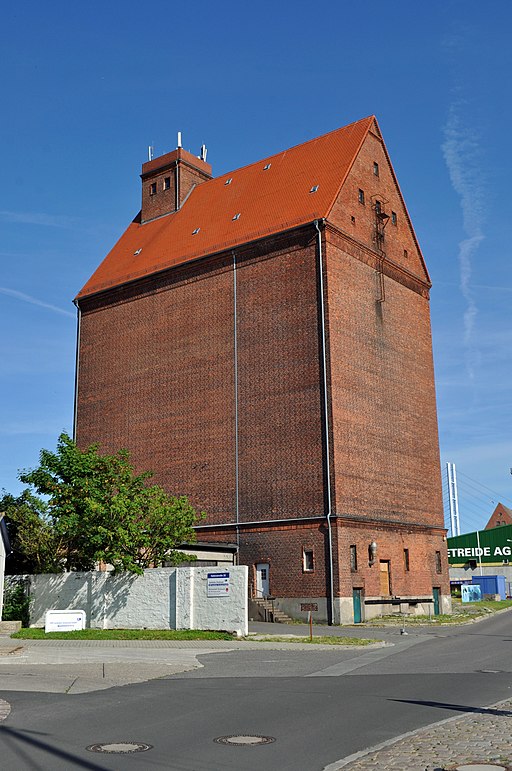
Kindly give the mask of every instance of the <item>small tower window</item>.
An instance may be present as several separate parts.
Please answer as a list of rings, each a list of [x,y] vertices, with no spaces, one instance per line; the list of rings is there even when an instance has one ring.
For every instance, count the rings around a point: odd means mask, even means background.
[[[374,175],[378,177],[379,175],[379,166],[377,162],[374,162],[373,165],[373,169]]]
[[[170,189],[170,177],[165,177],[163,183],[163,189],[166,190]]]
[[[440,574],[441,572],[442,574],[442,569],[441,552],[436,550],[435,555],[435,563],[436,573]]]
[[[404,250],[403,254],[406,259],[408,258],[408,253],[407,249],[404,249]]]
[[[364,205],[365,203],[365,195],[364,190],[360,189],[358,191],[358,199],[359,203]]]
[[[150,184],[150,195],[155,195],[157,192],[157,186],[156,182],[154,182]]]
[[[409,552],[409,548],[404,548],[404,569],[407,573],[410,569]]]
[[[396,212],[392,211],[392,224],[396,226],[397,224],[397,216]]]
[[[355,545],[351,545],[350,548],[350,566],[351,572],[357,572],[358,568],[357,555],[357,546]]]

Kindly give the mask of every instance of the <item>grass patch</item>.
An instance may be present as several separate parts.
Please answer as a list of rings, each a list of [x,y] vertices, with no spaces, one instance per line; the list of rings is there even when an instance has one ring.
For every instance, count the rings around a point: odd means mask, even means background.
[[[373,639],[348,637],[326,636],[312,636],[314,638],[297,636],[277,636],[272,635],[267,637],[259,636],[252,636],[248,639],[251,641],[263,642],[300,643],[312,644],[354,646],[363,646],[382,641]]]
[[[463,603],[456,598],[452,598],[452,615],[442,614],[436,616],[418,615],[402,615],[396,614],[373,619],[365,622],[365,625],[372,626],[392,625],[401,626],[405,624],[406,626],[425,625],[458,624],[463,623],[477,618],[487,617],[498,611],[512,607],[512,599],[502,600],[498,601],[492,600],[484,600],[474,603]]]
[[[140,630],[126,629],[107,630],[97,629],[85,629],[80,631],[62,632],[51,632],[46,634],[43,628],[24,628],[10,636],[14,638],[21,639],[52,639],[75,640],[174,640],[178,641],[189,640],[233,640],[233,635],[226,632],[195,630],[156,630],[144,629]]]

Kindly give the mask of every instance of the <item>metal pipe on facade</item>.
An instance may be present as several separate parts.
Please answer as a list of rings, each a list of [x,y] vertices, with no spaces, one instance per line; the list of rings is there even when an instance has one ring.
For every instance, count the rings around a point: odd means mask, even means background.
[[[73,441],[76,442],[77,428],[77,416],[78,394],[78,383],[80,359],[80,341],[81,319],[81,310],[77,302],[74,300],[77,310],[77,320],[76,341],[75,364],[74,400],[73,431]]]
[[[325,469],[327,501],[327,511],[325,515],[328,531],[329,571],[329,593],[330,625],[334,624],[334,590],[332,525],[331,521],[332,513],[331,481],[330,466],[329,419],[327,376],[326,333],[325,322],[325,314],[323,266],[322,236],[319,221],[315,219],[314,223],[318,236],[318,262],[321,327],[321,355],[323,383],[324,440],[325,444]]]
[[[233,250],[232,254],[233,258],[233,296],[234,318],[233,328],[234,340],[234,391],[235,413],[235,505],[237,556],[239,560],[240,541],[239,518],[239,436],[238,431],[239,427],[238,398],[238,351],[237,328],[237,269],[236,254]]]

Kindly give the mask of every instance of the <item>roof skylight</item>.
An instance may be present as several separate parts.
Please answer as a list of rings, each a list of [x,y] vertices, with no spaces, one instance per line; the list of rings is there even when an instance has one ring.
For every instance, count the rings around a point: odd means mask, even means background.
[[[318,192],[317,191],[320,185],[314,185],[310,190],[309,192],[312,193]]]
[[[234,221],[239,219],[241,215],[240,213],[236,213],[232,218],[233,222]]]
[[[223,184],[227,185],[231,184],[232,180],[231,176],[230,178],[226,179],[225,183]]]
[[[271,165],[271,163],[269,163],[264,166],[264,170],[266,170],[270,169]]]
[[[140,254],[142,250],[142,248],[138,248],[134,253],[134,256],[136,256]]]
[[[200,227],[198,227],[193,230],[192,235],[195,235],[199,233],[200,229]]]

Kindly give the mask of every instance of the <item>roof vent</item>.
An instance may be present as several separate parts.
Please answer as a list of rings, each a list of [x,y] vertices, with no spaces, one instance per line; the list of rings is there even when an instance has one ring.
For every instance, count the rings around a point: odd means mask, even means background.
[[[317,191],[320,185],[314,185],[310,190],[309,192],[312,193],[318,192]]]
[[[240,213],[236,213],[232,218],[233,222],[234,221],[239,219],[241,215]]]
[[[230,178],[227,178],[224,184],[227,185],[231,184],[232,180],[231,176]]]
[[[142,248],[138,248],[134,253],[134,256],[136,256],[140,254],[142,250]]]
[[[195,235],[199,233],[200,229],[200,227],[199,227],[195,229],[194,229],[192,233],[192,235]]]
[[[271,163],[269,163],[264,166],[264,170],[266,170],[270,169],[271,165]]]

